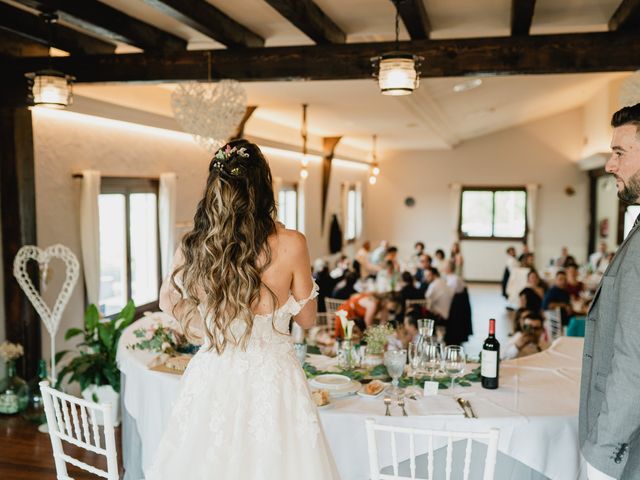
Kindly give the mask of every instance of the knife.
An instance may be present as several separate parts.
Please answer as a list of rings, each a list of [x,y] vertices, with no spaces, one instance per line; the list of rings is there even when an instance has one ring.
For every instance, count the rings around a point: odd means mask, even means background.
[[[459,397],[456,400],[458,401],[459,405],[463,408],[465,415],[466,418],[478,418],[475,414],[471,406],[469,401],[463,398]]]

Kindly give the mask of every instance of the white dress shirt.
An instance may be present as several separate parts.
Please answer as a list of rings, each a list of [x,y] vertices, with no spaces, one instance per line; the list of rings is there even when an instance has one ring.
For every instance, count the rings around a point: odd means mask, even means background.
[[[428,300],[427,305],[429,309],[448,320],[452,300],[453,298],[454,292],[441,277],[437,277],[430,283],[426,292],[425,297]]]

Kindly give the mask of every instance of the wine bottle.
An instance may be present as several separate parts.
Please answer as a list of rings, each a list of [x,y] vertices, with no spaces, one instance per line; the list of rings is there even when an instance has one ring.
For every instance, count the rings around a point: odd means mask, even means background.
[[[481,359],[481,383],[483,388],[492,389],[497,389],[499,385],[500,344],[495,337],[495,319],[489,319],[489,334],[483,344]]]

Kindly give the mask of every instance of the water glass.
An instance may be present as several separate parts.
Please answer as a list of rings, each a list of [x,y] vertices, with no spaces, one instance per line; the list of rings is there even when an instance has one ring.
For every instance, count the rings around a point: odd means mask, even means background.
[[[301,365],[304,365],[306,357],[307,351],[307,344],[305,343],[294,343],[294,350],[297,358]]]
[[[445,356],[444,360],[446,372],[452,377],[452,395],[455,384],[455,378],[463,374],[466,364],[466,356],[463,347],[456,345],[450,345],[445,348]]]
[[[415,342],[417,343],[410,343],[408,347],[408,353],[409,363],[411,370],[411,374],[414,378],[418,374],[421,363],[422,347],[421,343]]]
[[[398,386],[398,382],[404,371],[404,367],[407,360],[407,351],[403,349],[404,350],[389,350],[384,353],[384,363],[390,376],[392,377],[392,388],[389,394],[398,396],[403,392]]]
[[[421,359],[421,369],[429,375],[432,382],[441,365],[441,357],[439,344],[435,342],[428,342],[423,345]]]

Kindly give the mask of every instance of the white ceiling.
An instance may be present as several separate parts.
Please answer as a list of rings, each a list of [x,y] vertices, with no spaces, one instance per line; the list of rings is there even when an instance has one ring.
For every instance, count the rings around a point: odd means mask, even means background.
[[[467,79],[452,78],[426,79],[411,97],[391,98],[380,95],[373,80],[310,82],[246,83],[249,103],[259,107],[247,125],[246,133],[298,145],[302,103],[309,103],[309,132],[316,136],[344,136],[338,150],[347,147],[363,156],[370,150],[372,134],[379,134],[379,150],[452,148],[466,140],[583,105],[600,88],[620,74],[568,74],[559,75],[495,77],[483,78],[483,86],[470,91],[454,94],[452,86]],[[509,35],[511,0],[423,0],[433,26],[431,38],[452,38]],[[561,33],[606,30],[608,20],[622,0],[537,0],[531,34]],[[394,8],[391,0],[315,0],[319,7],[345,31],[349,42],[382,41],[392,40],[394,33]],[[307,45],[312,43],[309,39],[263,0],[207,0],[220,10],[266,39],[266,46]],[[110,86],[78,84],[76,88],[78,94],[171,117],[169,98],[173,85],[144,86],[140,85]],[[223,46],[151,7],[143,0],[100,0],[107,4],[188,40],[190,49],[219,48]],[[409,38],[401,22],[401,39]],[[120,45],[118,51],[131,51],[131,47]]]

